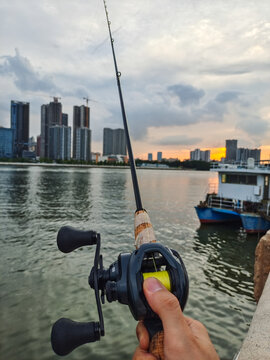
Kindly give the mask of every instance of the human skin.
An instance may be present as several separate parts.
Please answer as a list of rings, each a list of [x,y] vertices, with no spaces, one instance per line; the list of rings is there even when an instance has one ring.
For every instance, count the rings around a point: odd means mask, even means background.
[[[165,360],[219,360],[219,357],[210,339],[207,331],[203,324],[191,318],[184,316],[179,305],[177,298],[171,293],[155,278],[149,278],[144,281],[143,288],[145,296],[151,308],[160,318],[162,322],[164,331],[164,354]],[[139,345],[134,353],[133,360],[156,360],[156,357],[148,352],[150,341],[148,333],[142,322],[139,322],[136,329],[137,336],[139,341]]]

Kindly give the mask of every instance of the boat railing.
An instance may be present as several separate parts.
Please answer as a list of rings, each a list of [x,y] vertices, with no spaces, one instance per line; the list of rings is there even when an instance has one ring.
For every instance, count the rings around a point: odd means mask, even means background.
[[[220,162],[211,162],[210,165],[210,169],[248,169],[255,168],[263,170],[270,170],[270,160],[258,160],[260,161],[255,161],[251,163],[249,162],[240,161]]]
[[[211,195],[210,195],[207,202],[209,207],[215,207],[220,208],[237,210],[238,209],[242,209],[243,205],[243,202],[239,200],[225,198],[217,196]]]

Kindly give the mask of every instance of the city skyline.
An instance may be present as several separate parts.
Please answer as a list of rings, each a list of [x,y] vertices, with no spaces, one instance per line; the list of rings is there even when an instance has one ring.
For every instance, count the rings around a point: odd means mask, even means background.
[[[257,4],[250,0],[230,2],[218,1],[190,2],[186,0],[180,3],[175,0],[167,4],[162,1],[146,3],[141,0],[123,3],[117,0],[112,4],[108,4],[118,63],[122,76],[123,93],[135,156],[145,158],[149,152],[155,153],[161,149],[165,157],[188,158],[192,148],[211,149],[212,158],[224,156],[224,140],[232,138],[240,139],[242,148],[261,147],[263,158],[269,158],[270,150],[269,140],[270,118],[270,81],[269,67],[270,45],[268,41],[270,34],[270,14],[268,1],[264,0]],[[31,115],[30,119],[31,135],[37,136],[40,132],[40,104],[48,103],[50,96],[61,96],[65,110],[71,120],[73,106],[88,96],[91,110],[93,141],[92,149],[102,152],[102,128],[117,128],[122,126],[122,122],[110,46],[105,20],[103,5],[101,1],[73,3],[47,1],[40,3],[29,0],[27,6],[17,0],[11,3],[4,0],[1,9],[1,31],[7,35],[2,39],[0,54],[1,99],[0,104],[0,126],[9,127],[9,100],[31,102]],[[133,21],[124,21],[127,17]]]
[[[72,146],[73,150],[71,155],[74,159],[74,151],[76,147],[76,141],[74,138],[78,126],[83,129],[85,125],[90,132],[90,143],[87,134],[87,140],[86,141],[88,145],[92,144],[91,137],[92,131],[87,127],[90,126],[90,107],[83,105],[73,105],[73,120],[72,133],[73,131]],[[201,149],[204,152],[210,150],[210,160],[221,160],[222,158],[226,158],[226,143],[232,141],[239,141],[237,140],[231,140],[225,139],[225,147],[219,148],[211,148],[209,147]],[[185,155],[179,156],[179,151],[174,152],[169,155],[165,150],[163,158],[177,158],[180,160],[186,160],[190,158],[190,154],[192,151],[192,146],[190,146],[191,150],[186,150]],[[69,114],[62,112],[62,103],[57,101],[62,98],[55,97],[51,97],[55,100],[49,103],[53,105],[55,103],[61,107],[61,113],[52,114],[57,118],[61,115],[62,121],[66,122],[66,126],[68,126],[68,122]],[[270,146],[261,146],[259,148],[262,155],[260,160],[266,160],[270,159]],[[42,124],[44,115],[44,111],[50,104],[41,104],[41,117],[40,121],[42,130]],[[135,153],[135,157],[144,160],[148,160],[149,152],[138,157]],[[11,100],[11,110],[12,108],[12,103],[27,103],[15,100]],[[90,152],[89,155],[84,155],[81,159],[87,160],[86,159],[90,158]],[[103,139],[102,146],[104,152],[104,132],[105,128],[103,128]],[[31,133],[31,129],[29,125],[29,139],[33,136]],[[103,153],[99,150],[92,149],[90,151]],[[40,134],[35,137],[37,141],[37,139],[42,134]],[[55,121],[59,123],[59,119]],[[29,114],[29,121],[30,119],[30,112]],[[243,151],[246,149],[242,147]],[[30,105],[30,102],[26,104]],[[86,134],[82,135],[86,137]],[[110,129],[113,130],[118,130],[116,129]],[[80,158],[80,154],[78,158]],[[241,145],[241,138],[240,143]]]

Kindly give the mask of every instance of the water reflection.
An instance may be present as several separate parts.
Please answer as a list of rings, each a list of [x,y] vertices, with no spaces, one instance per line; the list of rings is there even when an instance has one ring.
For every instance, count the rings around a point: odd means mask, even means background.
[[[78,172],[73,172],[71,175],[71,194],[69,194],[70,200],[70,205],[79,218],[87,220],[90,216],[91,211],[93,206],[92,185],[92,176],[91,172],[85,171]]]
[[[203,271],[209,282],[214,288],[232,296],[238,294],[245,297],[249,300],[253,300],[253,271],[255,256],[256,240],[248,238],[240,227],[213,225],[210,226],[202,226],[198,229],[194,244],[194,251],[207,256],[207,262],[204,266]]]
[[[1,310],[0,333],[0,358],[11,360],[42,359],[57,359],[52,352],[49,341],[50,327],[57,318],[64,316],[80,321],[89,321],[97,319],[94,295],[89,289],[87,280],[94,255],[94,248],[83,248],[67,255],[59,252],[56,243],[56,235],[60,227],[66,224],[83,229],[92,229],[101,233],[105,268],[117,259],[119,252],[133,250],[133,228],[134,198],[129,170],[103,169],[62,169],[6,167],[0,170],[0,222],[3,230],[0,234],[2,260],[0,264],[0,306]],[[249,239],[239,230],[222,227],[209,227],[196,230],[198,222],[194,208],[213,174],[204,172],[139,171],[143,202],[152,219],[157,239],[180,252],[188,269],[190,281],[190,294],[185,314],[200,320],[206,325],[222,359],[231,359],[241,344],[255,306],[251,294],[254,250],[257,242]],[[107,336],[100,342],[82,347],[68,356],[70,360],[80,359],[109,360],[130,358],[137,343],[135,332],[136,323],[126,307],[116,303],[104,305],[104,314]]]
[[[102,174],[101,183],[101,188],[103,200],[103,205],[102,203],[103,211],[102,216],[104,220],[108,220],[112,216],[112,220],[115,218],[120,218],[126,215],[126,210],[127,206],[126,199],[126,192],[127,176],[131,175],[125,170],[121,171],[110,171],[110,176],[105,170]],[[112,205],[115,210],[114,215],[112,212]]]
[[[50,218],[51,217],[58,216],[60,211],[62,210],[67,199],[69,191],[70,180],[68,178],[68,173],[53,171],[44,170],[40,172],[38,184],[38,190],[39,204],[43,212],[44,217]]]
[[[7,206],[6,209],[10,217],[17,219],[19,223],[23,223],[27,219],[27,215],[25,211],[26,205],[28,198],[30,186],[30,178],[28,169],[22,169],[24,170],[13,171],[9,171],[4,173],[6,177],[4,187],[2,188],[6,193],[7,196],[3,199]]]

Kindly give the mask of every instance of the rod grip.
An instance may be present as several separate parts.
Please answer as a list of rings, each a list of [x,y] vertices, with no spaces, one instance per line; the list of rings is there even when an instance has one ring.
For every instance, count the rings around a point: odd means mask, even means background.
[[[97,233],[94,231],[86,231],[78,230],[72,227],[68,226],[63,226],[59,231],[57,237],[57,243],[59,250],[63,252],[64,253],[68,253],[80,247],[87,245],[95,245],[97,242]]]
[[[149,216],[146,210],[138,210],[135,212],[134,221],[135,245],[136,249],[138,249],[142,244],[156,242],[156,240],[152,224],[151,223]]]
[[[158,360],[163,360],[165,359],[164,354],[164,332],[163,330],[161,331],[156,333],[152,338],[150,344],[149,350],[151,354],[155,356]]]
[[[54,351],[57,355],[64,356],[68,354],[74,350],[74,349],[83,344],[96,341],[100,339],[99,323],[93,322],[76,322],[66,318],[61,318],[53,325],[51,333],[51,344]]]
[[[148,332],[150,338],[150,342],[149,351],[152,354],[159,360],[164,360],[164,335],[163,326],[161,320],[158,318],[154,318],[150,319],[145,319],[144,321],[144,325],[146,328]]]

